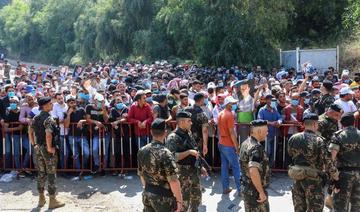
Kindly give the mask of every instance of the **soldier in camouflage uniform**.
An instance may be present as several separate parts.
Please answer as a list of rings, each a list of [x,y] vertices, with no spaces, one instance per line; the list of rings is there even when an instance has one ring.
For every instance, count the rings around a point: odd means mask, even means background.
[[[200,184],[200,168],[197,164],[197,157],[199,157],[199,153],[197,150],[197,144],[192,136],[190,131],[192,123],[191,118],[191,114],[185,111],[181,111],[176,114],[177,124],[177,128],[167,137],[166,145],[173,154],[174,154],[178,169],[179,169],[179,178],[184,202],[184,206],[183,211],[198,211],[198,207],[200,206],[202,194]]]
[[[324,80],[322,85],[320,89],[323,94],[323,95],[319,100],[315,102],[315,107],[317,110],[317,114],[320,115],[324,113],[330,106],[330,105],[334,103],[335,99],[333,95],[332,96],[333,84],[332,82],[328,80]]]
[[[343,211],[345,212],[349,211],[349,203],[351,203],[351,211],[360,211],[360,131],[355,128],[354,125],[355,119],[353,113],[345,113],[342,117],[340,122],[344,128],[336,132],[333,137],[330,144],[329,149],[331,152],[333,159],[336,159],[338,169],[340,173],[338,181],[335,182],[334,207],[335,211],[339,212]]]
[[[305,127],[305,131],[294,135],[289,139],[288,152],[293,161],[293,166],[289,166],[289,175],[294,181],[292,192],[293,201],[295,212],[314,211],[322,212],[324,205],[324,196],[323,189],[326,182],[326,173],[322,171],[325,168],[329,173],[332,179],[335,179],[337,175],[337,171],[332,162],[331,159],[327,153],[327,149],[323,139],[315,134],[318,128],[318,115],[310,113],[303,117]]]
[[[202,93],[196,93],[194,97],[195,104],[192,106],[185,108],[185,111],[191,113],[192,128],[191,129],[193,136],[204,156],[207,154],[208,150],[207,146],[208,144],[208,119],[205,113],[201,107],[204,105],[204,101],[205,95]]]
[[[175,211],[179,212],[182,208],[183,203],[180,185],[178,178],[176,164],[173,156],[169,150],[165,147],[164,142],[166,135],[166,124],[164,119],[155,119],[151,126],[151,133],[153,137],[153,141],[140,149],[137,156],[138,160],[138,174],[144,187],[144,191],[142,195],[142,198],[144,206],[144,212],[170,212]]]
[[[269,211],[269,207],[268,196],[266,189],[268,187],[270,174],[269,161],[265,149],[261,143],[265,141],[268,131],[267,122],[263,120],[255,120],[250,123],[250,136],[241,144],[240,153],[240,162],[242,174],[242,181],[243,185],[242,187],[242,191],[244,198],[245,212],[265,212]]]
[[[39,115],[35,116],[32,124],[29,129],[29,138],[34,148],[38,173],[37,184],[39,195],[39,201],[38,206],[40,207],[44,206],[46,202],[44,192],[45,183],[47,178],[48,184],[48,191],[50,198],[49,205],[49,209],[59,208],[64,206],[65,204],[56,199],[56,187],[55,182],[56,174],[56,170],[58,158],[54,141],[55,137],[57,137],[56,132],[55,132],[57,128],[55,120],[51,117],[49,113],[52,109],[51,97],[43,97],[38,100],[38,102],[41,112]]]
[[[324,139],[325,143],[326,141],[326,146],[328,146],[333,135],[337,130],[338,132],[338,121],[340,118],[342,114],[342,109],[339,105],[335,104],[332,104],[328,110],[327,111],[327,112],[319,116],[318,129],[318,131]]]

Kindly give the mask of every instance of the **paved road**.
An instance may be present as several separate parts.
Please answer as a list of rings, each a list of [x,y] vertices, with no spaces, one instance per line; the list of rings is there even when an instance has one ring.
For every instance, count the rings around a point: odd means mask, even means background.
[[[71,181],[70,179],[58,178],[58,186],[59,196],[67,203],[66,207],[55,211],[127,211],[142,211],[141,195],[142,189],[139,178],[132,173],[133,179],[131,180],[113,176],[99,177],[90,180],[76,181]],[[24,178],[8,183],[0,183],[0,211],[45,211],[46,207],[40,210],[36,207],[37,203],[36,180],[28,178]],[[207,181],[203,179],[203,183],[206,190],[203,194],[203,204],[200,208],[200,212],[209,211],[209,212],[216,211],[228,212],[235,211],[244,211],[242,199],[236,196],[234,191],[227,195],[221,195],[221,185],[218,174]],[[288,212],[293,211],[290,188],[291,181],[285,174],[275,174],[272,178],[270,189],[268,188],[271,211],[282,212]],[[234,182],[230,183],[234,186]]]

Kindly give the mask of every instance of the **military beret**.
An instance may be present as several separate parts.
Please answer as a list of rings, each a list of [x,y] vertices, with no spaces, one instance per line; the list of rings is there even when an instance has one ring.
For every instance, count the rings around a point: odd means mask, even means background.
[[[311,95],[321,94],[319,93],[321,93],[320,89],[314,89],[311,91]]]
[[[304,91],[300,93],[300,97],[305,97],[309,96],[309,92],[305,91]]]
[[[348,112],[349,113],[344,113],[341,118],[340,123],[345,127],[354,125],[355,119],[354,113]]]
[[[258,119],[256,120],[254,120],[250,122],[250,124],[252,127],[256,127],[267,126],[267,121],[266,120]]]
[[[267,95],[266,95],[265,99],[273,99],[275,97],[273,95],[269,94]]]
[[[191,113],[184,111],[180,111],[176,114],[176,118],[191,118],[192,114],[191,116]]]
[[[194,101],[196,102],[204,98],[206,96],[202,93],[196,93],[194,96]]]
[[[152,123],[151,125],[151,129],[158,130],[164,130],[165,132],[166,127],[166,123],[164,119],[156,118]]]
[[[41,97],[40,99],[39,97],[38,104],[40,107],[45,105],[50,102],[51,102],[51,97]]]
[[[305,115],[304,114],[303,121],[307,120],[311,120],[318,121],[319,119],[317,114],[313,113],[309,113]]]
[[[330,107],[330,109],[336,111],[337,112],[341,112],[342,108],[341,109],[340,105],[336,104],[331,104]]]

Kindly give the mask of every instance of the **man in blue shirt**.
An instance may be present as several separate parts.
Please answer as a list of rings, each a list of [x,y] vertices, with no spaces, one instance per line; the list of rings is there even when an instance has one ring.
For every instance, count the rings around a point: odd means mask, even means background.
[[[276,129],[282,122],[282,118],[278,111],[277,110],[277,102],[275,98],[271,95],[267,95],[266,98],[266,105],[262,107],[259,111],[258,115],[258,119],[260,119],[268,121],[268,132],[266,144],[267,146],[266,150],[269,158],[270,165],[271,167],[273,160],[274,162],[274,144],[276,133]]]

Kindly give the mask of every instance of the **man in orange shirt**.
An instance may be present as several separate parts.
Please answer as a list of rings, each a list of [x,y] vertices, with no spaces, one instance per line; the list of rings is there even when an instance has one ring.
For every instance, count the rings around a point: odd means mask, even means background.
[[[219,115],[218,120],[218,127],[220,136],[218,145],[221,157],[221,178],[223,189],[223,194],[227,194],[231,192],[232,189],[229,186],[229,165],[231,166],[235,181],[237,189],[238,195],[241,195],[240,188],[240,177],[241,175],[240,170],[240,166],[238,157],[239,151],[239,146],[236,135],[235,130],[235,119],[234,112],[236,108],[236,103],[239,101],[230,96],[226,97],[224,102],[225,108]]]

